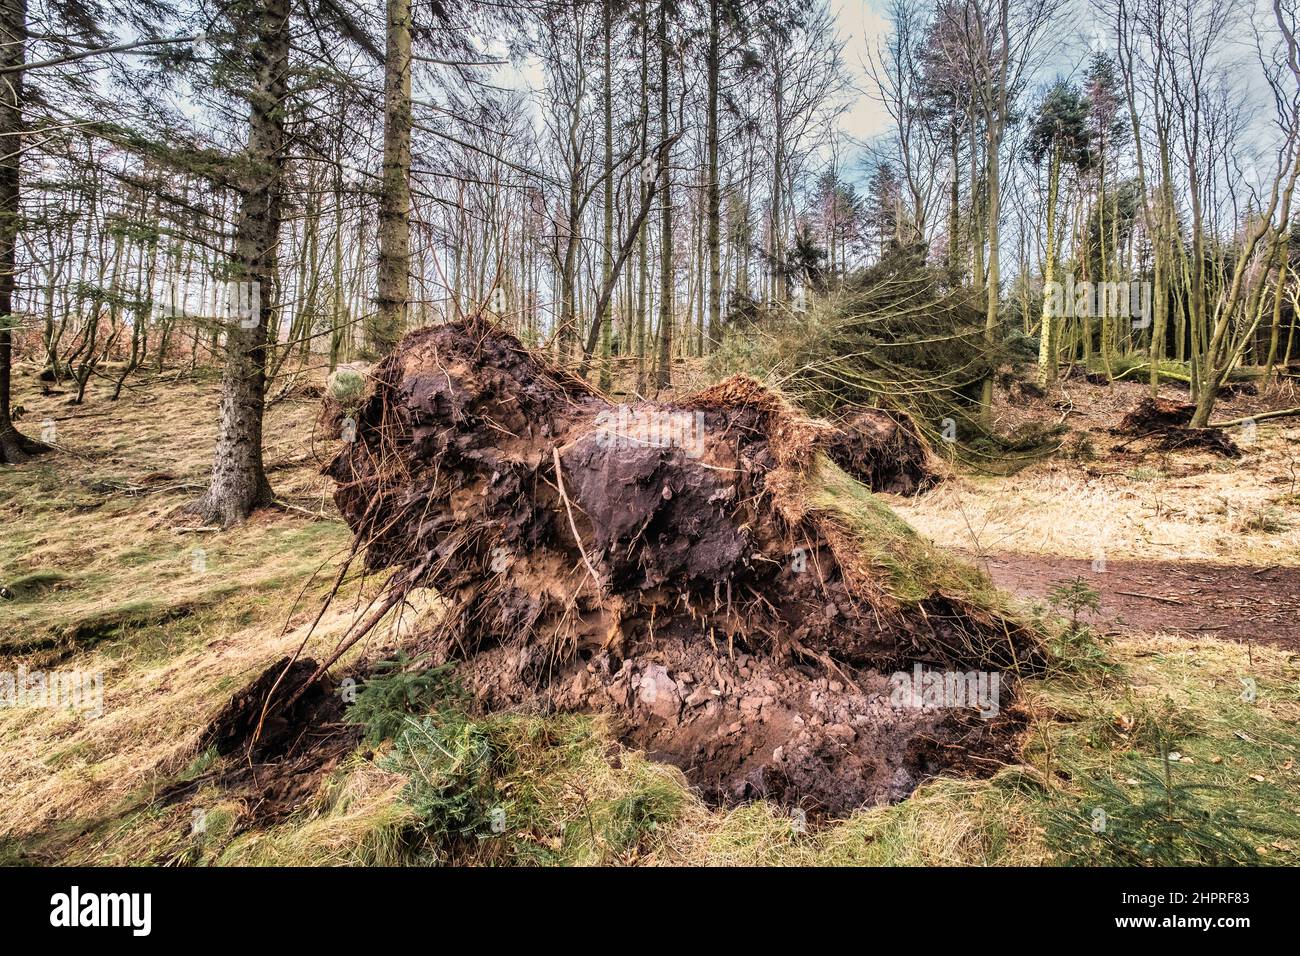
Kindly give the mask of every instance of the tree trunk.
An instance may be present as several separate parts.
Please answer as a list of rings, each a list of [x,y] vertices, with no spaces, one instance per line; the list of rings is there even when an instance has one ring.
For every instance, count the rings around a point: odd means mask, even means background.
[[[1269,347],[1266,359],[1265,382],[1272,381],[1277,363],[1280,340],[1281,312],[1283,293],[1286,284],[1289,261],[1288,241],[1284,241],[1282,253],[1272,306],[1272,313],[1269,338]]]
[[[636,393],[640,394],[645,390],[647,379],[647,336],[649,281],[649,224],[643,224],[638,234],[638,280],[636,310],[636,334],[637,366]],[[647,154],[645,146],[649,136],[650,121],[648,36],[649,32],[647,0],[640,0],[639,19],[641,31],[641,59],[640,92],[642,148],[640,158],[643,170]],[[649,186],[643,174],[639,179],[642,201]]]
[[[23,75],[21,68],[25,62],[26,18],[26,0],[0,0],[0,67],[6,71],[0,81],[0,139],[5,147],[0,152],[0,464],[21,462],[46,447],[20,434],[13,425],[11,415],[12,330],[17,325],[12,307],[16,281],[16,251],[20,225],[20,199],[19,178],[22,135]]]
[[[1000,235],[1000,139],[990,131],[987,162],[988,179],[987,186],[987,226],[988,252],[985,338],[987,347],[992,351],[998,338],[999,313],[1000,255],[999,245]],[[993,380],[991,372],[983,381],[981,391],[981,414],[986,424],[992,420]]]
[[[226,353],[213,472],[209,490],[192,508],[204,519],[227,527],[248,517],[255,509],[271,503],[273,495],[262,464],[262,434],[268,341],[275,326],[277,250],[281,219],[281,198],[284,158],[284,112],[289,64],[289,0],[266,0],[254,16],[256,37],[250,58],[252,73],[249,95],[249,133],[235,236],[234,277],[241,285],[232,297],[241,308],[227,308]]]
[[[707,199],[708,298],[707,339],[710,352],[720,344],[721,328],[720,196],[718,151],[719,145],[718,111],[720,58],[720,31],[719,0],[710,0],[709,15],[707,131],[708,192]]]
[[[663,178],[661,206],[661,284],[659,354],[655,382],[658,389],[671,386],[671,374],[674,277],[673,272],[673,255],[670,145],[665,145],[660,173]],[[661,4],[659,23],[660,37],[660,114],[661,136],[667,142],[670,122],[669,105],[669,42],[667,34],[666,5]]]
[[[604,215],[603,284],[610,285],[613,265],[613,219],[614,213],[612,88],[611,65],[612,0],[604,0],[603,7],[604,47],[604,85],[603,89],[604,107]],[[612,298],[607,300],[601,311],[600,355],[601,359],[599,382],[602,389],[609,389],[611,381]]]
[[[1052,291],[1056,282],[1057,236],[1057,208],[1061,168],[1060,145],[1054,145],[1050,156],[1046,218],[1046,244],[1044,270],[1044,293],[1038,367],[1038,384],[1046,389],[1057,380],[1057,361],[1056,346],[1059,318],[1054,307]]]
[[[783,67],[781,63],[774,63],[773,105],[774,119],[773,172],[770,223],[770,244],[772,260],[772,275],[770,296],[774,303],[784,303],[788,298],[788,288],[786,283],[785,250],[784,245],[783,194],[784,169],[783,158],[784,131],[783,120]]]
[[[405,329],[410,295],[410,186],[412,103],[411,80],[411,0],[387,0],[387,40],[385,65],[384,162],[380,203],[377,311],[369,336],[372,347],[380,353],[392,350]]]
[[[950,155],[950,163],[948,243],[948,263],[954,282],[959,282],[963,271],[961,263],[959,162],[959,130],[954,119],[951,126],[949,143]]]

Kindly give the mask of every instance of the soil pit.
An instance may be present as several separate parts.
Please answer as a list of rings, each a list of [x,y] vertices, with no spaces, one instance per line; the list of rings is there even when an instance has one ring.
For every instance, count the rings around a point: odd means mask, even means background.
[[[245,824],[263,826],[279,821],[301,807],[318,789],[321,782],[361,740],[360,728],[343,723],[344,705],[340,695],[332,692],[335,684],[324,680],[307,684],[317,670],[317,662],[306,658],[293,661],[285,657],[269,667],[245,687],[236,693],[206,729],[198,749],[214,748],[219,755],[233,758],[215,771],[174,787],[162,795],[167,803],[191,796],[205,782],[213,782],[228,796],[241,797],[248,806],[249,817]],[[288,703],[301,688],[302,695]]]

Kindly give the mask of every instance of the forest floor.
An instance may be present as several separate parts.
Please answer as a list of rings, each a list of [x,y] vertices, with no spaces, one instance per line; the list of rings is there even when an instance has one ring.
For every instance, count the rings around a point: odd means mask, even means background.
[[[1100,602],[1094,619],[1110,633],[1147,632],[1213,636],[1226,640],[1272,644],[1293,651],[1300,650],[1300,568],[1275,565],[1256,568],[1205,562],[1109,561],[1104,567],[1083,559],[1002,553],[974,559],[985,568],[998,588],[1036,599],[1044,599],[1053,582],[1080,576],[1099,592]]]
[[[1066,423],[1086,437],[1093,454],[1043,461],[1012,476],[983,476],[959,467],[925,496],[887,501],[922,533],[971,557],[1036,614],[1050,588],[1079,574],[1100,592],[1100,609],[1087,618],[1109,642],[1097,665],[1023,682],[1019,698],[1028,716],[1019,759],[986,779],[937,777],[899,804],[862,809],[842,820],[811,823],[768,801],[721,809],[704,804],[677,771],[622,745],[601,716],[473,715],[451,703],[422,724],[432,746],[458,760],[415,771],[398,747],[339,736],[327,755],[291,768],[246,767],[206,745],[205,730],[233,693],[307,640],[304,654],[325,655],[382,584],[350,572],[320,624],[306,636],[352,540],[318,471],[331,448],[314,433],[319,404],[311,388],[292,393],[268,411],[266,460],[280,503],[229,533],[194,526],[179,510],[204,486],[215,430],[216,380],[170,374],[142,379],[115,404],[93,384],[85,406],[69,406],[67,394],[43,395],[27,368],[20,368],[15,399],[26,410],[19,426],[37,436],[52,422],[57,452],[0,473],[0,606],[0,671],[79,671],[103,676],[102,712],[0,707],[0,863],[734,863],[1015,864],[1131,862],[1145,852],[1138,820],[1163,779],[1198,786],[1202,810],[1241,817],[1251,862],[1295,864],[1300,846],[1300,663],[1295,654],[1300,636],[1300,419],[1271,420],[1237,436],[1245,455],[1234,461],[1194,452],[1144,453],[1107,432],[1144,391],[1138,382],[1103,387],[1072,381],[1050,400],[1012,401],[1000,392],[997,411],[1004,427],[1062,417],[1054,401],[1070,402]],[[342,662],[393,658],[437,604],[402,610]],[[1112,784],[1127,794],[1113,833],[1092,843],[1076,835]],[[1215,417],[1228,418],[1297,403],[1292,395],[1266,395],[1226,400]],[[505,807],[503,827],[472,826],[482,808]]]
[[[1055,459],[1021,471],[1011,478],[958,474],[921,499],[890,499],[896,510],[939,544],[967,553],[1004,590],[1041,601],[1054,582],[1080,576],[1101,594],[1096,624],[1109,630],[1189,634],[1300,649],[1300,418],[1280,419],[1230,431],[1244,453],[1235,461],[1204,452],[1149,451],[1110,431],[1122,415],[1146,394],[1146,385],[1122,381],[1108,387],[1067,380],[1055,401],[1069,401],[1067,446],[1083,444],[1092,454],[1083,460]],[[1296,404],[1296,390],[1289,386],[1261,395],[1238,395],[1220,401],[1215,418],[1226,421]],[[999,426],[1009,428],[1061,418],[1052,402],[1012,402],[1002,395]],[[1186,389],[1165,385],[1161,397],[1186,400]]]

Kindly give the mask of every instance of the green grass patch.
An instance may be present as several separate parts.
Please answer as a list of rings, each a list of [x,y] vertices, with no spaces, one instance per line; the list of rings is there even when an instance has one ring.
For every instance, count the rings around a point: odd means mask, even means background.
[[[925,539],[883,502],[824,455],[819,454],[815,473],[810,480],[810,504],[820,511],[828,513],[855,534],[872,563],[886,574],[891,593],[901,601],[915,603],[938,592],[964,599],[977,606],[1005,610],[1006,601],[981,570],[961,558],[941,550]]]

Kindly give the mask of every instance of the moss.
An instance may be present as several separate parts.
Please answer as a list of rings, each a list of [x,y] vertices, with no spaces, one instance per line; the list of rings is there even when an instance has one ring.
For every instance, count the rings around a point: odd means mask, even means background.
[[[815,473],[810,480],[809,503],[818,510],[832,514],[856,536],[872,563],[886,573],[892,594],[902,602],[916,603],[938,592],[963,599],[982,608],[1005,610],[1006,602],[981,570],[958,557],[939,549],[923,538],[884,502],[823,455],[819,455]]]

